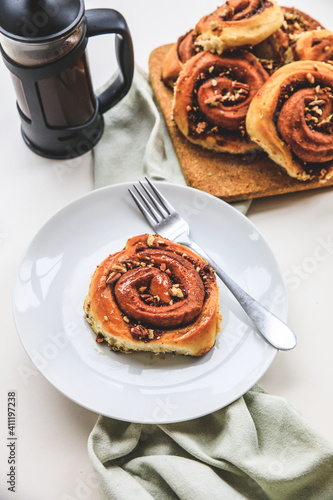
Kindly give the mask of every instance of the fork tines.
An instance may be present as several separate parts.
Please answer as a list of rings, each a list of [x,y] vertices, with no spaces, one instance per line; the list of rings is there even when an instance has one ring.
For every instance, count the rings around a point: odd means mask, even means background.
[[[150,188],[150,190],[139,180],[139,186],[141,187],[141,191],[135,184],[133,186],[135,190],[139,196],[137,196],[130,188],[129,191],[132,197],[140,210],[147,219],[151,225],[158,223],[173,212],[173,208],[172,207],[162,194],[147,177],[144,177]]]

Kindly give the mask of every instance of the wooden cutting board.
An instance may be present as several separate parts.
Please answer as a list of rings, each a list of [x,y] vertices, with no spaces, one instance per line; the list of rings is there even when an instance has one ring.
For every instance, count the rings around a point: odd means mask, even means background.
[[[235,201],[307,190],[333,185],[333,179],[323,184],[315,180],[303,182],[290,177],[264,153],[260,152],[244,155],[235,155],[215,152],[204,149],[188,141],[181,133],[172,119],[172,110],[173,92],[161,80],[161,70],[164,57],[171,45],[165,45],[155,49],[151,54],[149,60],[149,69],[152,86],[164,118],[176,153],[185,179],[188,185],[216,196],[226,201]]]

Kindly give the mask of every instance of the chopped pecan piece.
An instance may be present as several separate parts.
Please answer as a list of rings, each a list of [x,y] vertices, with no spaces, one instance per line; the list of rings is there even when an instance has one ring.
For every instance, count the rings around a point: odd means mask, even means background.
[[[148,332],[146,328],[141,325],[137,325],[137,326],[131,328],[131,332],[133,337],[138,339],[142,339],[143,338],[148,337]]]
[[[154,241],[155,239],[153,235],[149,234],[147,240],[147,244],[150,248],[154,243]]]
[[[172,289],[171,287],[169,291],[169,292],[171,296],[180,298],[184,298],[184,295],[182,291],[179,287],[179,285],[173,285]]]
[[[236,90],[242,91],[243,92],[247,94],[249,93],[250,89],[249,85],[245,84],[241,82],[235,81],[232,82],[232,87]]]
[[[109,275],[107,279],[106,280],[106,284],[109,285],[114,283],[120,278],[122,274],[119,272],[112,271]]]
[[[123,273],[127,272],[127,267],[123,263],[120,263],[116,264],[112,266],[112,270],[121,272],[122,273]]]

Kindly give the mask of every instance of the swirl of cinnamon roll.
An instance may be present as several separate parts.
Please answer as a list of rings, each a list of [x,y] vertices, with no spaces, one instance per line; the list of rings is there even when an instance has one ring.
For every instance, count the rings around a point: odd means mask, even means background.
[[[140,235],[129,240],[123,250],[108,257],[98,266],[92,278],[84,306],[86,317],[97,335],[97,340],[106,340],[112,349],[125,351],[136,350],[158,352],[174,352],[196,356],[204,354],[213,347],[220,323],[218,292],[215,275],[211,267],[202,259],[187,248],[156,235]]]
[[[251,102],[246,120],[246,128],[252,140],[262,147],[275,162],[286,170],[289,175],[303,181],[311,179],[318,179],[324,182],[333,177],[333,69],[331,65],[322,62],[298,61],[279,68],[267,81]]]
[[[177,81],[174,91],[173,118],[180,130],[188,140],[205,148],[221,152],[240,153],[256,150],[255,144],[249,140],[245,132],[245,119],[249,105],[253,97],[267,79],[268,76],[257,59],[250,53],[246,51],[225,53],[220,56],[207,52],[200,52],[186,63]]]
[[[317,30],[315,31],[310,31],[303,34],[298,38],[294,46],[293,51],[295,60],[308,60],[328,62],[333,62],[333,32],[326,30]]]
[[[195,320],[202,310],[205,292],[202,281],[192,264],[182,257],[168,250],[150,249],[144,252],[140,252],[140,259],[146,259],[154,264],[152,268],[141,267],[128,270],[117,282],[114,290],[116,299],[122,312],[127,316],[142,324],[158,328],[169,328],[187,324]],[[183,299],[175,302],[173,296]],[[145,288],[144,293],[140,293],[141,287]],[[151,297],[156,299],[151,306]],[[168,274],[164,271],[168,269]]]
[[[193,30],[178,38],[177,43],[173,44],[168,51],[163,61],[162,68],[162,79],[165,84],[172,87],[177,79],[182,68],[184,63],[185,63],[192,57],[197,53],[194,43],[196,35]]]
[[[283,14],[281,9],[274,0],[227,0],[226,3],[219,7],[212,13],[203,17],[196,25],[195,30],[198,35],[195,44],[205,50],[220,54],[228,48],[243,47],[249,47],[257,44],[268,37],[278,29],[283,24]]]

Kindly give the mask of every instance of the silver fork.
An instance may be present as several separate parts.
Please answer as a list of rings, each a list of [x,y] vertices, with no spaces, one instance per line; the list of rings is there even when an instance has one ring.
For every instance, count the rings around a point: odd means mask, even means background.
[[[204,251],[200,246],[191,239],[189,225],[177,212],[149,179],[145,178],[150,190],[140,180],[141,191],[135,184],[133,186],[137,194],[129,189],[131,195],[142,213],[156,233],[172,241],[182,244],[191,248],[199,255],[206,260],[237,300],[250,318],[263,338],[276,348],[282,350],[288,350],[294,348],[297,342],[296,336],[290,328],[275,315],[263,306],[247,293],[222,270]]]

